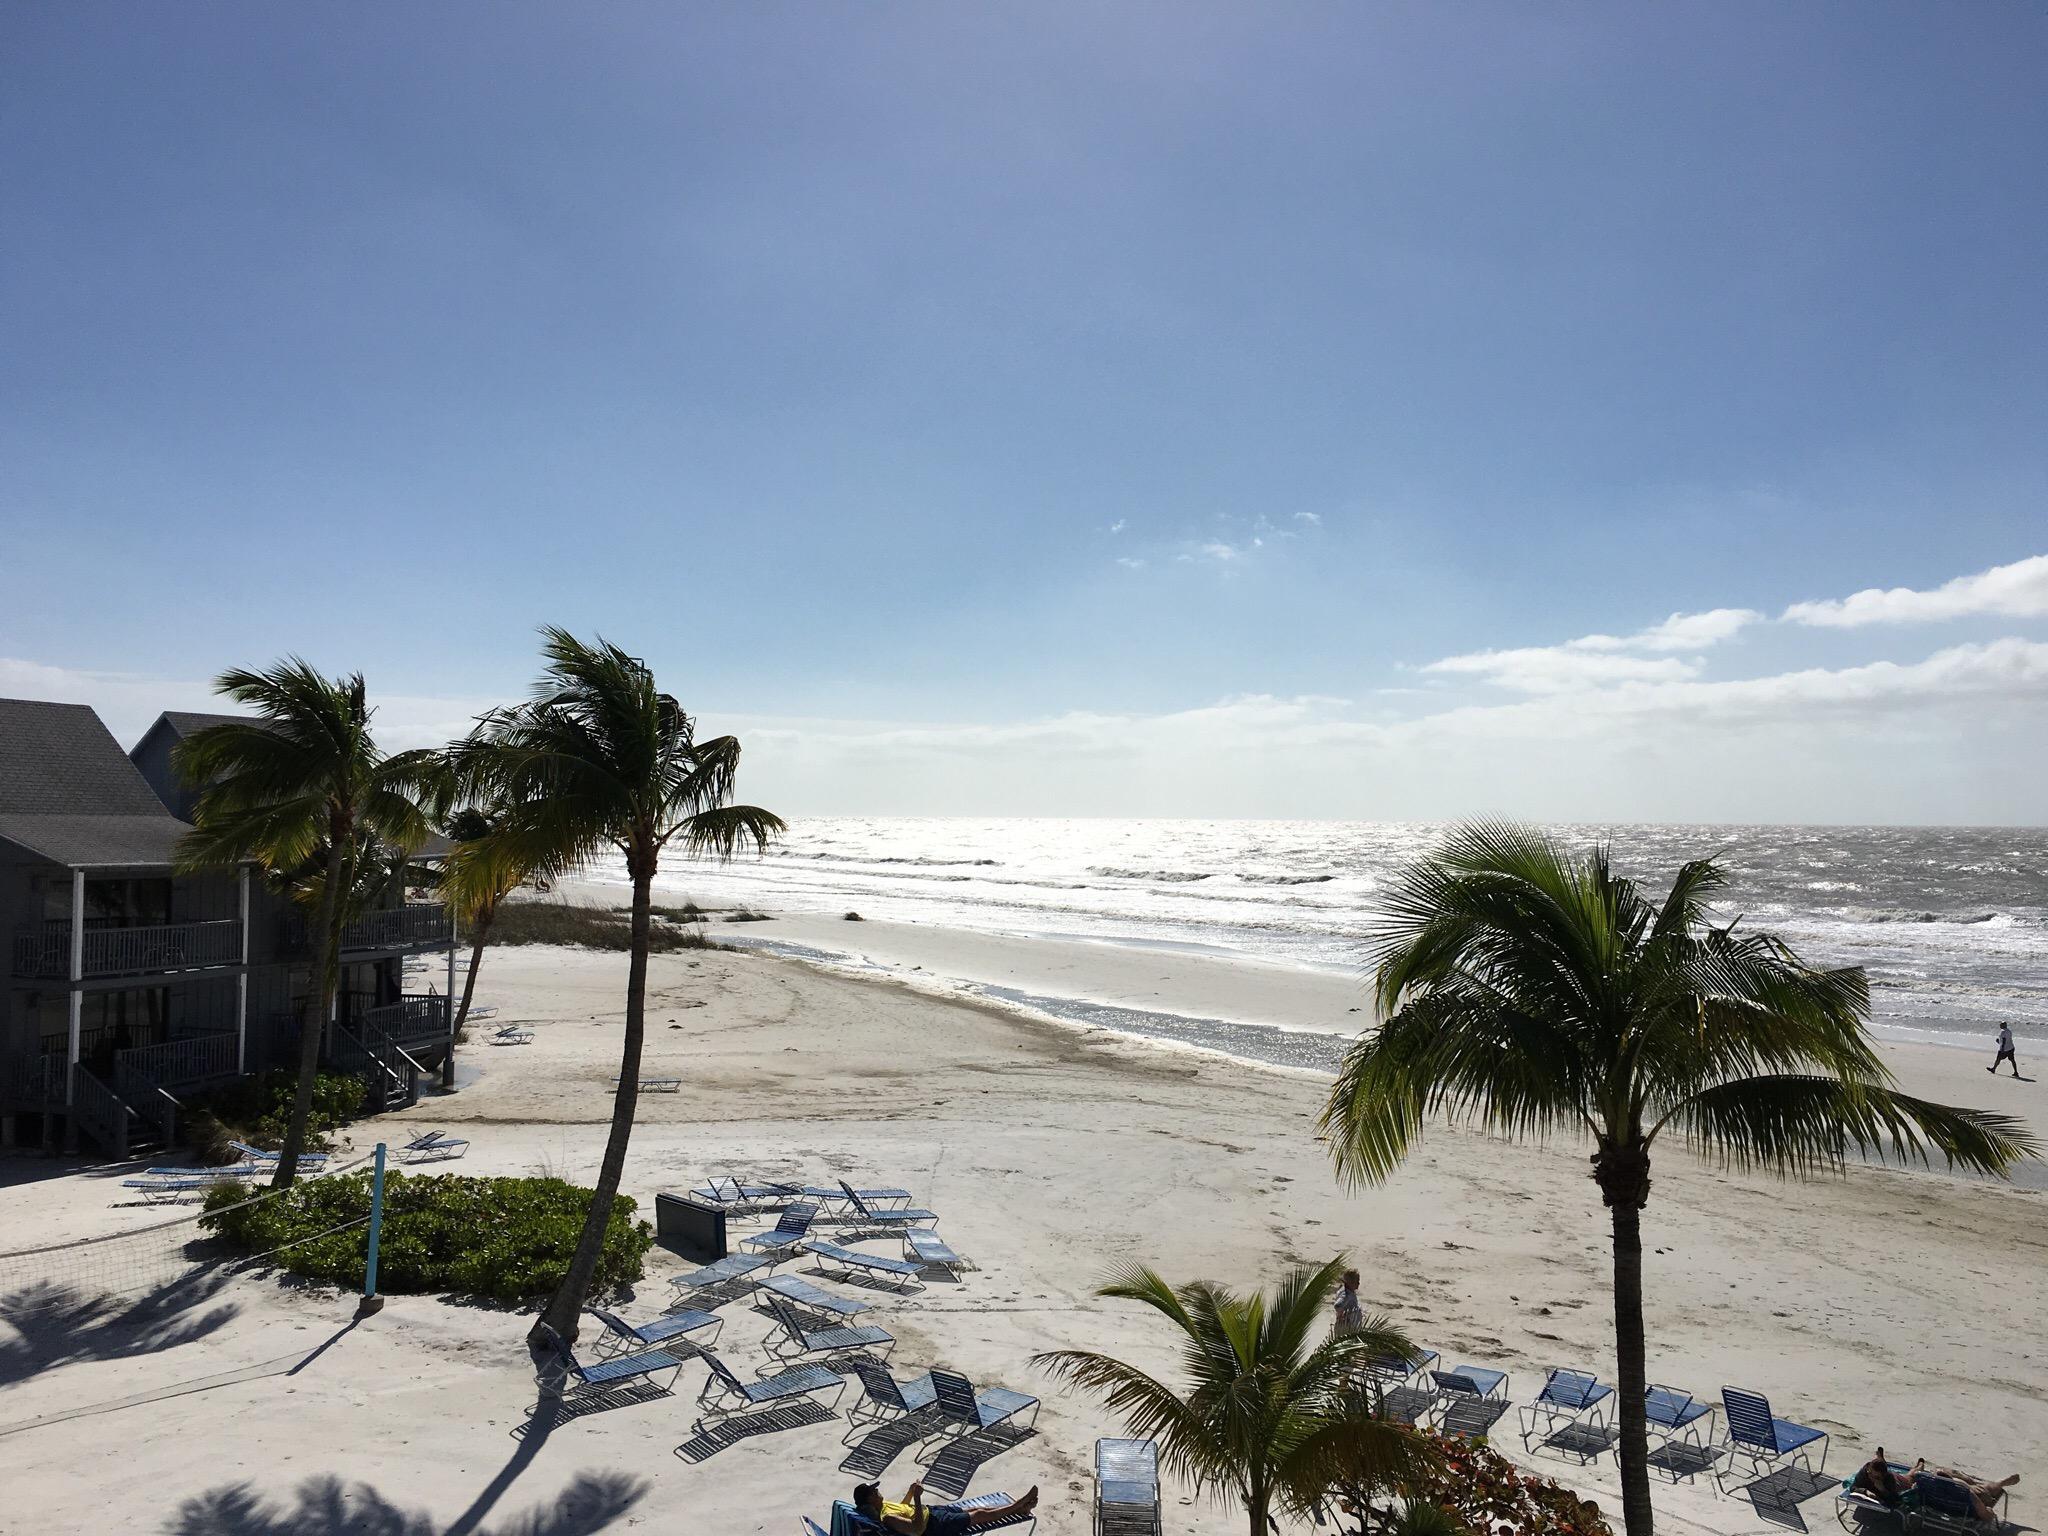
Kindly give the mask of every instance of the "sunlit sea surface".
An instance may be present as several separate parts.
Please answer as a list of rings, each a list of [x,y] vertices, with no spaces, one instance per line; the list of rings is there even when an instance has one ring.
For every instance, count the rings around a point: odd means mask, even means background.
[[[1250,957],[1284,964],[1356,972],[1377,900],[1404,862],[1432,848],[1446,828],[1430,824],[1080,819],[828,818],[799,821],[771,853],[722,866],[673,862],[660,883],[704,903],[906,920],[998,933],[1059,936]],[[1657,888],[1685,858],[1718,853],[1733,877],[1721,903],[1726,914],[1779,933],[1814,963],[1862,965],[1872,981],[1873,1025],[1881,1035],[1984,1049],[1999,1020],[2009,1020],[2022,1047],[2048,1045],[2048,829],[1891,828],[1649,825],[1549,829],[1572,843],[1609,842],[1618,867]]]

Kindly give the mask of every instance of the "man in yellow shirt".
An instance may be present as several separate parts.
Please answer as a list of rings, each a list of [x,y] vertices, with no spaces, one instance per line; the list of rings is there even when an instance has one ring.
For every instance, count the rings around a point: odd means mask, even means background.
[[[1020,1498],[1005,1505],[965,1510],[950,1505],[930,1507],[923,1502],[924,1486],[920,1481],[911,1483],[902,1502],[884,1500],[878,1484],[862,1483],[854,1489],[854,1505],[860,1514],[894,1536],[964,1536],[975,1529],[1031,1514],[1038,1500],[1039,1490],[1035,1484]]]

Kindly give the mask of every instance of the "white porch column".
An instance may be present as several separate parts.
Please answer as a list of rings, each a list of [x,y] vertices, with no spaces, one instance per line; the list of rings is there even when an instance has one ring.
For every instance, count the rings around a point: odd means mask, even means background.
[[[455,996],[456,990],[455,975],[456,953],[459,936],[459,920],[451,906],[450,911],[450,933],[446,962],[446,985],[448,1021],[448,1047],[452,1052],[455,1030]]]
[[[249,870],[246,864],[240,867],[238,874],[238,903],[241,934],[240,955],[241,970],[237,978],[236,1028],[237,1039],[237,1074],[246,1073],[246,1038],[248,979],[247,968],[250,957],[250,883]]]
[[[75,1090],[75,1069],[81,1058],[82,1010],[82,992],[85,880],[84,869],[72,870],[72,894],[69,938],[70,942],[68,971],[71,987],[68,996],[68,1057],[66,1079],[66,1104],[72,1103]]]

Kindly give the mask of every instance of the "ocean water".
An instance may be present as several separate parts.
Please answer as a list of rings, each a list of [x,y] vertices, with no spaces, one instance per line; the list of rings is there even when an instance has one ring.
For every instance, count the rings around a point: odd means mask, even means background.
[[[998,933],[1058,936],[1203,952],[1356,973],[1377,900],[1405,862],[1433,847],[1446,829],[1435,824],[1079,819],[823,818],[801,820],[769,855],[721,865],[674,863],[661,884],[710,904],[907,920]],[[1862,965],[1872,981],[1872,1025],[1879,1034],[1983,1050],[2000,1020],[2010,1021],[2023,1050],[2048,1048],[2048,829],[1896,828],[1653,825],[1549,828],[1572,843],[1608,842],[1618,867],[1656,888],[1681,861],[1704,854],[1720,855],[1733,877],[1720,906],[1750,926],[1776,931],[1813,963]]]

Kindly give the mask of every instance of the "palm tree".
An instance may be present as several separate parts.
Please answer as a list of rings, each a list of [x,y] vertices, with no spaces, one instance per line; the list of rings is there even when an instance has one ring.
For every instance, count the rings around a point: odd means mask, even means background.
[[[215,691],[254,711],[254,719],[212,725],[194,733],[175,751],[176,768],[186,782],[202,786],[194,806],[194,829],[180,844],[181,867],[220,867],[254,859],[275,881],[307,890],[314,909],[312,969],[300,1023],[300,1052],[295,1095],[273,1183],[279,1188],[292,1184],[304,1143],[325,1023],[332,1011],[338,978],[341,929],[373,848],[380,843],[404,851],[418,847],[431,831],[425,801],[439,792],[435,753],[416,751],[387,756],[375,745],[362,675],[329,679],[295,656],[261,672],[233,669],[218,676]]]
[[[442,1066],[442,1087],[452,1089],[454,1082],[454,1039],[462,1033],[471,1010],[478,972],[502,903],[514,890],[529,882],[530,873],[493,854],[488,840],[505,813],[502,801],[462,808],[451,817],[444,828],[454,846],[442,870],[438,888],[456,921],[470,934],[471,955]],[[474,777],[483,769],[479,762],[458,757],[454,771]]]
[[[1328,1301],[1346,1262],[1340,1258],[1318,1267],[1298,1266],[1266,1294],[1241,1295],[1205,1280],[1174,1287],[1149,1267],[1124,1268],[1097,1295],[1141,1302],[1167,1318],[1185,1335],[1180,1347],[1187,1386],[1179,1392],[1136,1366],[1092,1351],[1062,1350],[1038,1354],[1033,1363],[1101,1397],[1134,1436],[1157,1440],[1164,1464],[1197,1488],[1243,1505],[1251,1536],[1267,1536],[1274,1508],[1308,1516],[1337,1483],[1391,1485],[1420,1475],[1434,1460],[1426,1443],[1412,1431],[1378,1416],[1366,1363],[1374,1357],[1414,1358],[1414,1346],[1383,1317],[1368,1318],[1360,1331],[1334,1336],[1324,1332]]]
[[[612,849],[622,854],[633,887],[625,1027],[611,1127],[583,1231],[562,1284],[534,1326],[533,1341],[541,1345],[551,1333],[573,1342],[620,1183],[638,1098],[653,884],[663,852],[676,842],[687,852],[729,857],[743,841],[761,849],[785,824],[765,809],[731,803],[741,746],[731,735],[697,741],[694,722],[673,697],[659,690],[646,664],[601,640],[589,645],[558,628],[543,629],[544,671],[529,702],[485,714],[462,751],[472,756],[489,753],[505,812],[472,856],[500,873],[550,881]]]
[[[1494,1131],[1520,1136],[1579,1131],[1593,1139],[1592,1173],[1611,1215],[1624,1518],[1629,1536],[1650,1536],[1640,1215],[1649,1198],[1652,1148],[1667,1131],[1726,1166],[1795,1175],[1842,1166],[1848,1151],[1926,1161],[1930,1148],[1961,1168],[2001,1175],[2035,1146],[2019,1120],[1938,1105],[1899,1093],[1862,1027],[1869,1000],[1861,969],[1815,970],[1772,935],[1714,925],[1707,902],[1726,878],[1710,858],[1683,864],[1660,903],[1612,871],[1604,846],[1577,856],[1545,837],[1515,826],[1482,823],[1457,830],[1438,853],[1413,865],[1393,888],[1371,944],[1380,1028],[1351,1049],[1321,1120],[1343,1177],[1377,1182],[1391,1174],[1432,1113],[1472,1117]]]

